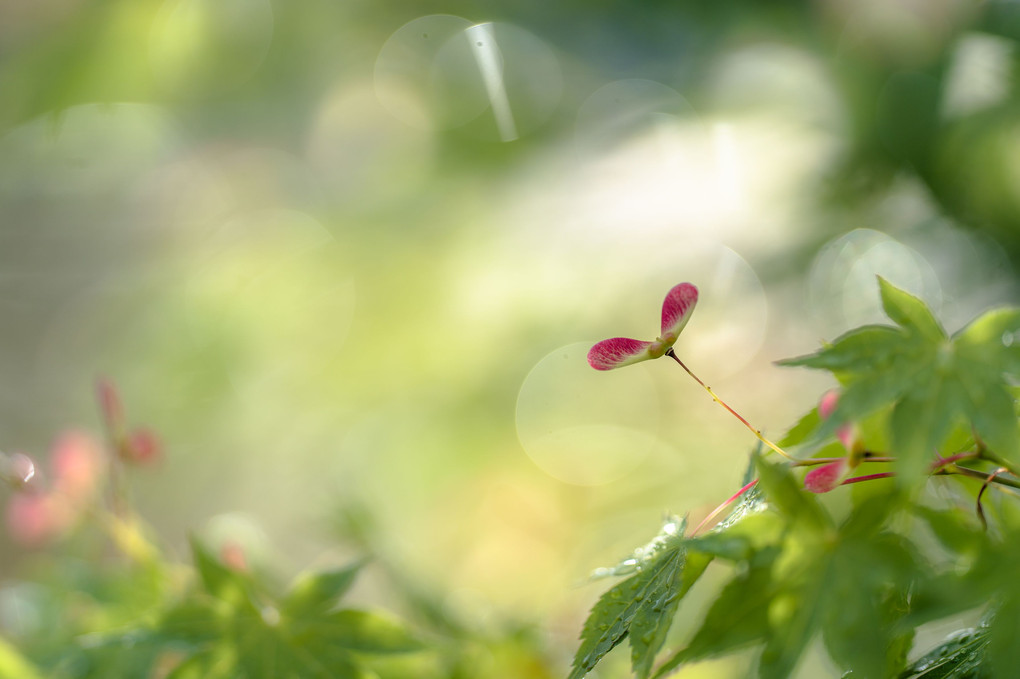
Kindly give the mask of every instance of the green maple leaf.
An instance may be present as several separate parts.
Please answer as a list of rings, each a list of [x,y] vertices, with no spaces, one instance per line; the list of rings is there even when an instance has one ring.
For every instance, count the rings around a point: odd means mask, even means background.
[[[662,646],[682,598],[708,565],[710,558],[702,555],[689,561],[684,536],[686,522],[673,519],[666,522],[663,532],[644,549],[646,555],[641,559],[633,558],[625,560],[623,566],[633,569],[633,574],[604,593],[593,607],[580,635],[582,642],[575,656],[569,679],[581,679],[611,650],[629,636],[632,653],[632,665],[635,675],[641,679],[648,677],[656,654]],[[621,572],[618,567],[611,572]]]
[[[1020,663],[1020,646],[1015,642],[1020,636],[1020,585],[1011,566],[1020,561],[1020,532],[1014,528],[1005,532],[1000,541],[983,543],[974,564],[962,574],[954,570],[932,579],[916,592],[910,622],[917,624],[968,610],[991,603],[985,619],[967,644],[960,644],[961,648],[951,649],[958,660],[947,667],[946,673],[917,674],[926,677],[999,677],[1014,676]]]
[[[782,365],[801,366],[831,371],[845,386],[834,414],[816,427],[815,438],[831,435],[840,424],[861,419],[882,408],[892,406],[889,424],[898,473],[908,482],[922,477],[936,452],[943,453],[943,445],[957,422],[968,424],[992,452],[1010,462],[1020,464],[1020,439],[1013,396],[1006,377],[1020,378],[1020,310],[1005,309],[988,312],[950,339],[923,301],[878,278],[884,311],[897,326],[866,326],[847,333],[815,354],[782,361]],[[796,438],[803,441],[809,420],[796,433]]]
[[[900,679],[990,679],[994,676],[986,662],[986,654],[989,641],[987,624],[977,628],[961,630],[953,634],[937,647],[917,660],[905,671],[900,675]]]
[[[800,491],[788,467],[758,461],[759,483],[770,507],[767,514],[780,519],[787,527],[780,536],[743,553],[743,566],[717,597],[691,641],[660,668],[657,676],[663,676],[687,663],[722,655],[753,645],[763,645],[758,671],[762,679],[776,679],[791,676],[806,646],[819,629],[833,660],[857,676],[890,676],[904,665],[912,633],[899,631],[898,624],[906,612],[905,594],[920,566],[913,549],[902,537],[883,531],[885,520],[897,506],[898,498],[876,497],[860,505],[838,528],[813,497]]]
[[[227,568],[210,555],[200,543],[193,541],[192,545],[202,589],[170,610],[163,619],[159,630],[164,637],[191,649],[190,655],[170,676],[176,679],[195,677],[242,677],[246,679],[288,679],[295,677],[314,679],[367,679],[373,676],[360,659],[361,655],[387,655],[423,650],[423,645],[399,620],[381,613],[340,608],[340,599],[350,587],[363,562],[358,562],[344,568],[299,576],[280,600],[263,590],[250,575]]]

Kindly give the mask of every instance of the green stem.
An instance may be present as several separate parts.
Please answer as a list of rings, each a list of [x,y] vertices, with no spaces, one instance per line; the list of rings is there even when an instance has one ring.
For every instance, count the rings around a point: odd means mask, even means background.
[[[989,477],[989,473],[975,469],[958,465],[954,465],[951,469],[940,470],[937,474],[951,474],[955,473],[978,479],[985,480]],[[1014,488],[1020,489],[1020,481],[995,475],[991,482]]]
[[[1003,459],[982,445],[975,456],[993,463],[1003,468],[1014,476],[1020,477],[1020,473],[1007,461]]]

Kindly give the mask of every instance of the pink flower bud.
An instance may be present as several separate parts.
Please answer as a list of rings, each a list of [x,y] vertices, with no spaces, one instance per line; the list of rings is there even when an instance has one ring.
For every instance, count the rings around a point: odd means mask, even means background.
[[[832,414],[837,406],[840,394],[838,390],[833,389],[824,393],[820,400],[818,407],[818,412],[821,419],[828,419]]]
[[[243,546],[236,542],[232,541],[225,541],[220,549],[220,560],[229,569],[240,572],[244,572],[248,571],[248,566],[246,554]]]
[[[109,380],[102,378],[97,381],[97,396],[102,414],[110,430],[115,431],[121,428],[124,419],[121,401],[115,385]]]
[[[80,503],[93,495],[99,483],[102,464],[102,454],[99,444],[89,435],[83,432],[71,430],[61,434],[54,446],[50,463],[54,477],[54,489],[63,494],[74,503]]]
[[[837,428],[836,433],[837,438],[848,451],[854,450],[859,444],[859,438],[857,434],[857,428],[852,424],[844,424]]]
[[[848,451],[860,452],[863,451],[863,444],[860,439],[858,429],[854,423],[846,423],[839,426],[836,431],[836,437]],[[824,420],[830,418],[837,406],[840,396],[839,390],[834,389],[826,392],[821,398],[818,407],[819,416]]]
[[[839,486],[849,473],[850,469],[846,459],[841,459],[815,468],[805,475],[804,484],[806,489],[814,493],[826,493]]]
[[[68,506],[65,499],[56,494],[23,492],[12,496],[7,507],[6,520],[9,533],[15,541],[27,547],[40,547],[52,542],[62,536],[69,528],[73,520],[73,512]]]
[[[161,458],[162,448],[159,439],[151,429],[145,428],[137,428],[130,433],[121,449],[121,455],[125,461],[140,465],[148,465],[155,464]]]

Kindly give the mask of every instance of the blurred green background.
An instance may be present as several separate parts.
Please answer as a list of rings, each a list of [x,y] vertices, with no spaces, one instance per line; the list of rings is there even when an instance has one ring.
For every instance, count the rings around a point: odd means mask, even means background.
[[[856,0],[606,3],[215,0],[0,0],[0,448],[46,457],[52,439],[69,425],[99,431],[92,384],[101,375],[119,383],[130,420],[155,427],[166,449],[162,465],[135,478],[135,500],[165,543],[182,553],[189,530],[231,535],[281,572],[292,572],[332,551],[359,552],[341,527],[343,512],[369,515],[374,546],[481,627],[507,617],[536,625],[557,675],[565,672],[586,609],[603,588],[578,586],[592,568],[616,561],[653,534],[664,511],[703,516],[737,487],[753,438],[673,366],[660,361],[598,375],[583,360],[590,343],[615,334],[654,339],[662,295],[681,280],[699,285],[702,300],[677,348],[687,364],[757,426],[776,436],[817,401],[825,380],[770,364],[880,316],[875,273],[926,298],[953,331],[991,305],[1016,301],[1020,230],[1020,2]],[[1,537],[0,581],[24,574],[31,555]],[[368,579],[361,596],[390,606],[386,584]],[[741,671],[725,663],[690,669],[685,678]],[[694,626],[698,604],[690,603],[677,634]]]

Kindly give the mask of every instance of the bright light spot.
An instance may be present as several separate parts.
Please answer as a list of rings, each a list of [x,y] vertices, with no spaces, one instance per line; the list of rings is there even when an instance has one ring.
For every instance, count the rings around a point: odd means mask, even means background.
[[[503,141],[508,141],[508,134],[523,135],[545,123],[554,113],[562,95],[563,77],[559,60],[548,44],[530,32],[512,24],[497,22],[484,24],[498,52],[500,68],[500,82],[505,95],[498,92],[489,96],[497,128]],[[486,120],[486,125],[480,126],[476,133],[487,138],[492,136],[490,124]],[[481,46],[478,39],[470,43],[473,50],[487,50],[488,44],[483,40]],[[506,124],[512,111],[513,130]],[[493,65],[497,62],[492,58]]]
[[[394,32],[382,47],[375,66],[375,84],[378,97],[390,113],[407,124],[424,129],[446,129],[466,126],[480,136],[493,136],[492,126],[501,140],[509,141],[545,122],[552,114],[562,92],[562,75],[558,60],[546,44],[531,33],[510,24],[488,23],[473,25],[465,19],[450,15],[431,15],[415,19]],[[493,116],[480,117],[488,108]]]
[[[549,354],[538,362],[524,380],[518,396],[516,417],[518,436],[523,449],[537,466],[554,478],[572,484],[589,486],[605,484],[620,479],[631,471],[649,454],[670,454],[670,447],[653,435],[659,424],[659,401],[654,383],[641,366],[599,374],[588,366],[585,356],[592,343],[566,345]]]
[[[23,454],[17,453],[10,458],[10,467],[22,483],[27,483],[35,477],[36,473],[36,468],[34,462]]]
[[[712,124],[712,139],[716,157],[718,185],[718,192],[725,208],[738,212],[744,205],[744,179],[740,156],[737,150],[731,125],[723,123]]]
[[[864,252],[854,262],[844,282],[843,301],[844,316],[849,326],[857,326],[886,319],[881,306],[876,280],[880,274],[894,285],[926,299],[937,314],[941,304],[941,289],[936,275],[928,263],[914,250],[898,242],[891,240],[873,245]]]
[[[518,136],[503,78],[503,62],[491,23],[474,25],[466,30],[465,34],[471,47],[485,86],[501,140],[505,142],[515,140]]]
[[[937,275],[926,259],[915,250],[882,233],[867,229],[857,229],[830,242],[821,249],[812,266],[808,279],[809,292],[813,315],[826,321],[829,328],[839,329],[872,323],[888,322],[881,305],[876,278],[879,274],[895,285],[921,297],[938,313],[942,300],[942,289]]]
[[[721,56],[710,77],[706,79],[712,108],[736,115],[752,110],[759,111],[768,110],[787,123],[792,120],[839,129],[844,116],[842,103],[839,95],[832,85],[832,77],[817,57],[786,45],[766,43],[741,48]]]
[[[578,109],[576,137],[579,149],[583,154],[605,152],[638,136],[644,135],[650,130],[677,125],[682,121],[695,118],[694,110],[682,96],[670,87],[654,81],[639,79],[629,79],[611,82],[603,86],[587,98]]]
[[[762,252],[776,251],[795,233],[805,190],[815,182],[835,138],[823,130],[774,116],[746,115],[715,123],[697,118],[681,96],[665,86],[647,81],[620,81],[597,91],[580,109],[577,126],[578,172],[560,183],[559,200],[564,203],[562,221],[575,224],[588,237],[597,232],[612,232],[617,239],[650,238],[682,239],[691,235],[733,243]]]
[[[1015,54],[1015,43],[1005,38],[981,33],[969,33],[960,38],[953,53],[951,64],[945,87],[943,109],[948,116],[966,115],[993,105],[1003,100],[1009,92],[1013,59]]]
[[[393,33],[384,44],[376,61],[374,75],[377,96],[385,108],[395,117],[412,126],[425,129],[442,129],[460,126],[480,115],[488,105],[488,97],[464,34],[472,25],[468,20],[457,16],[440,14],[421,17],[406,24]]]

